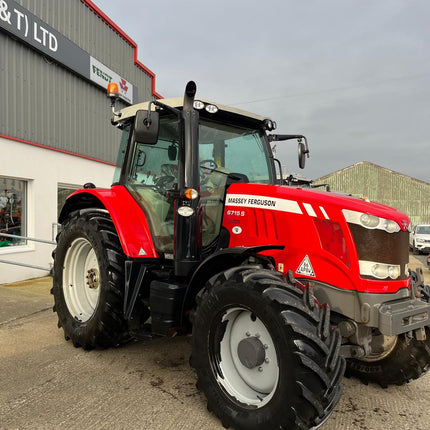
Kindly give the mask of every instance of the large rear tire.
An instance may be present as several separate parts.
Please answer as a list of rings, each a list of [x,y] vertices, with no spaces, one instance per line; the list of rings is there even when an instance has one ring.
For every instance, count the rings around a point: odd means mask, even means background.
[[[85,349],[104,348],[118,345],[127,333],[127,324],[123,317],[124,271],[124,256],[118,236],[112,221],[108,214],[104,212],[94,210],[83,212],[77,211],[72,213],[62,227],[62,231],[57,238],[57,247],[54,253],[54,272],[52,293],[55,301],[54,310],[58,315],[58,326],[63,328],[67,340],[71,339],[76,348],[81,346]]]
[[[385,388],[391,385],[402,385],[423,376],[430,368],[430,330],[426,328],[427,339],[423,341],[409,338],[406,334],[390,337],[379,335],[384,338],[378,342],[381,345],[385,345],[385,349],[380,352],[363,359],[347,359],[346,376],[351,377],[356,377],[365,383],[374,382]]]
[[[284,281],[279,273],[253,266],[235,268],[227,271],[213,279],[199,295],[193,326],[193,343],[191,364],[196,370],[198,378],[198,387],[203,390],[207,398],[208,406],[221,420],[224,426],[247,430],[268,429],[304,429],[317,428],[327,420],[340,397],[342,390],[340,384],[345,366],[344,360],[340,355],[340,336],[338,330],[331,330],[329,307],[316,302],[310,289],[293,283]]]

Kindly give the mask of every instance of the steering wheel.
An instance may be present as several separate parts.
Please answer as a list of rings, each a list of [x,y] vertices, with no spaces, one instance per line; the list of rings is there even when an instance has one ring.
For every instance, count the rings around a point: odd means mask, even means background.
[[[200,176],[203,177],[211,173],[211,170],[216,169],[218,166],[214,160],[212,159],[205,159],[201,161],[200,162]]]
[[[216,163],[213,159],[205,159],[201,161],[200,162],[200,166],[203,168],[215,169],[218,167]],[[205,165],[208,164],[208,166]]]
[[[166,191],[171,188],[171,186],[175,180],[174,176],[167,175],[156,179],[154,185],[154,190],[159,193],[163,195],[165,195]]]

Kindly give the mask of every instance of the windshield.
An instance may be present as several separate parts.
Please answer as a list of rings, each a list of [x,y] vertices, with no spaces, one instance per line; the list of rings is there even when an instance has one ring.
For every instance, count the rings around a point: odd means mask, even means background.
[[[430,225],[428,226],[417,226],[416,234],[430,234]]]
[[[270,166],[268,148],[265,142],[263,131],[210,121],[206,119],[201,119],[199,130],[199,153],[200,159],[207,168],[218,169],[223,172],[228,173],[240,173],[246,175],[249,181],[253,183],[272,183],[273,179],[273,174]]]

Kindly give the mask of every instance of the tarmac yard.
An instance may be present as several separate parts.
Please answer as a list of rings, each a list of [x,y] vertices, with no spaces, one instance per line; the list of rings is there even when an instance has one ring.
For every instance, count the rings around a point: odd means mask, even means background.
[[[116,349],[85,351],[64,340],[63,331],[57,328],[57,316],[52,311],[53,300],[49,292],[52,281],[49,277],[0,287],[0,429],[145,429],[149,430],[188,429],[223,429],[217,418],[207,411],[205,398],[195,388],[195,375],[188,363],[191,350],[190,338],[180,337],[133,342]],[[365,385],[354,379],[343,379],[344,394],[332,415],[321,430],[367,430],[392,429],[429,430],[428,406],[430,402],[430,373],[407,385],[385,389],[375,385]],[[430,283],[430,270],[424,269],[427,283]],[[411,267],[419,266],[419,261],[412,258]]]

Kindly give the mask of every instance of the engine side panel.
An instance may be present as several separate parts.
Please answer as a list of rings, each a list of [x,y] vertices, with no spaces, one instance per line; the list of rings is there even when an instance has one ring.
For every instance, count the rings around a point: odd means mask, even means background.
[[[266,252],[275,259],[278,271],[285,272],[292,269],[296,277],[317,281],[343,289],[372,293],[393,293],[410,285],[407,274],[408,252],[399,252],[397,248],[403,249],[409,223],[407,216],[396,210],[385,206],[331,193],[283,186],[246,184],[233,184],[228,191],[222,224],[230,233],[230,247],[268,244],[285,246],[285,250],[273,250]],[[390,234],[390,245],[392,249],[387,249],[382,263],[399,264],[402,274],[394,280],[365,277],[360,274],[360,259],[351,229],[344,216],[343,209],[372,214],[381,218],[394,220],[399,226],[400,232]],[[375,230],[374,237],[378,240],[383,237]],[[369,242],[369,250],[373,247],[374,243]],[[363,244],[359,246],[360,253]]]

